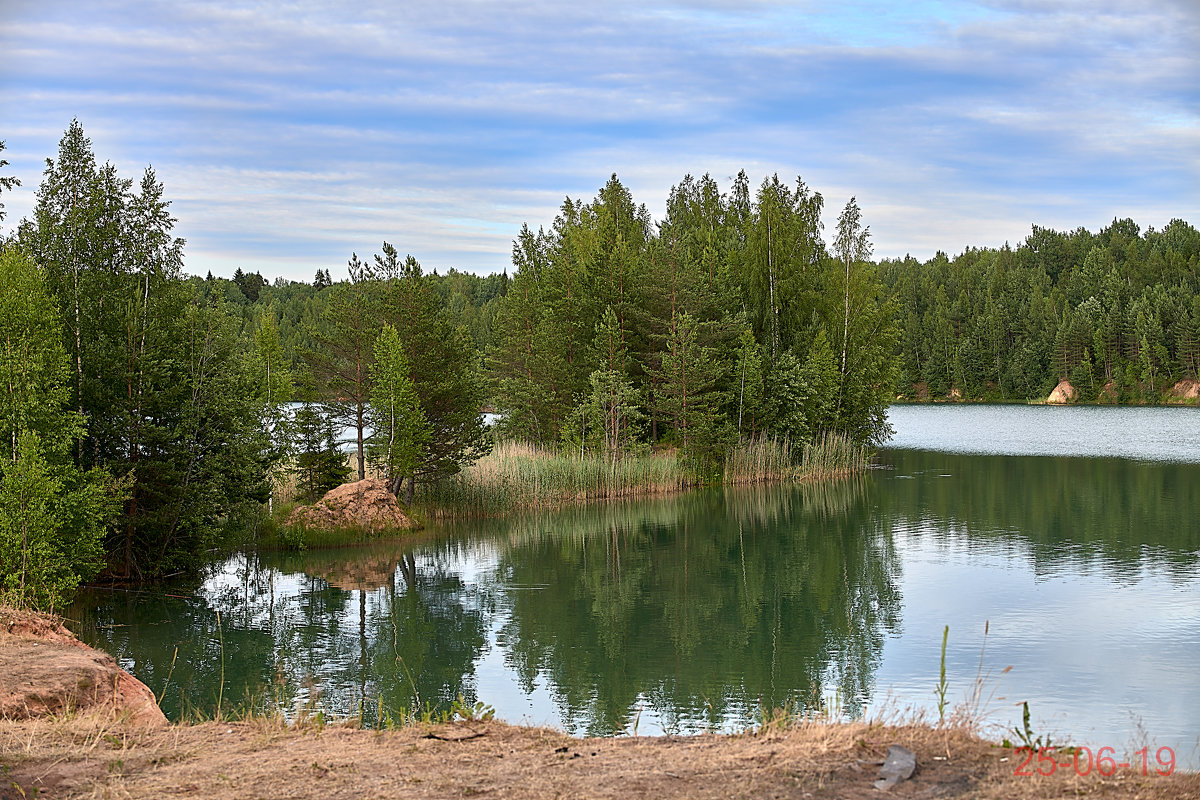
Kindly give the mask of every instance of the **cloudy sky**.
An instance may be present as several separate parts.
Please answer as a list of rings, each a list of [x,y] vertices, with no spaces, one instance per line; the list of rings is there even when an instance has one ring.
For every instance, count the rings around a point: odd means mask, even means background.
[[[1200,0],[907,0],[488,2],[468,0],[257,3],[129,0],[0,0],[0,139],[22,188],[2,196],[11,224],[30,212],[43,166],[73,116],[80,120],[98,155],[134,179],[150,163],[167,186],[191,273],[231,274],[236,266],[308,281],[318,266],[342,275],[349,253],[369,254],[386,239],[430,268],[496,271],[509,265],[511,242],[523,222],[548,226],[565,196],[590,199],[613,171],[658,218],[670,187],[686,174],[711,173],[725,188],[740,168],[756,183],[769,174],[802,179],[825,196],[827,225],[856,194],[880,258],[1023,241],[1031,225],[1097,230],[1119,215],[1159,228],[1176,216],[1200,225]]]

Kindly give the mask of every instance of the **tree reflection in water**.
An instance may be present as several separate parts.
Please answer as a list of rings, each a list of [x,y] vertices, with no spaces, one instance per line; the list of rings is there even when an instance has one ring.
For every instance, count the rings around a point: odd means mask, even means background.
[[[175,717],[190,706],[211,714],[219,691],[224,650],[225,702],[270,705],[295,714],[306,708],[374,723],[377,711],[446,706],[458,695],[477,700],[475,669],[492,636],[525,693],[544,683],[558,702],[562,724],[573,730],[610,734],[628,728],[643,703],[670,729],[690,729],[750,718],[758,709],[789,705],[809,708],[835,692],[843,710],[853,713],[868,696],[885,635],[899,624],[898,565],[888,536],[867,501],[869,482],[859,480],[815,487],[763,488],[702,492],[655,500],[605,504],[456,527],[430,544],[383,543],[368,547],[289,554],[239,555],[216,567],[200,584],[122,602],[93,594],[86,637],[115,653],[163,698],[166,712]],[[506,697],[482,697],[497,707],[503,717]]]
[[[733,720],[747,721],[761,708],[811,708],[835,694],[842,711],[854,713],[868,696],[886,632],[895,630],[899,621],[898,563],[885,529],[872,520],[863,480],[816,487],[729,490],[685,495],[655,503],[616,504],[528,518],[511,527],[496,576],[502,585],[538,589],[505,592],[507,659],[527,692],[544,680],[557,699],[565,727],[573,731],[604,735],[630,728],[643,703],[661,719],[666,729],[692,730]]]

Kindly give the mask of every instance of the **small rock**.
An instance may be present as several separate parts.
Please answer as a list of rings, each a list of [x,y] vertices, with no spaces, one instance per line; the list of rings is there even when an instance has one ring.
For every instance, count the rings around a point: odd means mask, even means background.
[[[880,779],[874,782],[875,788],[881,791],[888,791],[898,783],[911,777],[916,768],[916,761],[915,754],[909,748],[894,744],[889,747],[887,756],[878,773]]]

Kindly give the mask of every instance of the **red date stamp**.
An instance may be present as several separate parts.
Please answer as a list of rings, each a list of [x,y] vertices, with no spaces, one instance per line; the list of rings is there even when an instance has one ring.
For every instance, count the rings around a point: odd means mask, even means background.
[[[1170,775],[1175,771],[1176,757],[1172,747],[1161,747],[1156,750],[1151,762],[1149,746],[1132,753],[1132,758],[1120,762],[1116,761],[1116,749],[1106,745],[1094,753],[1089,747],[1045,748],[1016,747],[1015,752],[1020,760],[1014,770],[1016,776],[1031,777],[1035,775],[1052,776],[1059,769],[1073,769],[1076,775],[1083,777],[1090,775],[1094,770],[1100,775],[1106,777],[1114,775],[1118,769],[1140,769],[1142,775],[1156,774],[1162,776]],[[1060,756],[1066,756],[1068,760],[1060,760]]]

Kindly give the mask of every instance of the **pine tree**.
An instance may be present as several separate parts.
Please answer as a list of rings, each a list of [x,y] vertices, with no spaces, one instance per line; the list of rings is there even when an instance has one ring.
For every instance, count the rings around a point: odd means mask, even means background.
[[[366,452],[365,448],[369,397],[374,344],[381,326],[378,287],[373,269],[354,254],[349,262],[349,283],[332,287],[327,303],[320,317],[308,332],[315,344],[302,355],[311,367],[330,417],[336,426],[354,430],[357,480],[366,478]]]
[[[620,319],[614,309],[608,308],[597,327],[593,348],[600,365],[589,377],[589,390],[572,414],[572,424],[568,426],[568,444],[574,445],[576,440],[581,448],[589,442],[614,463],[631,450],[638,437],[638,429],[645,415],[640,410],[641,396],[626,375],[629,359],[623,339]]]
[[[373,463],[383,472],[393,494],[399,494],[403,479],[412,478],[429,442],[430,434],[411,376],[411,367],[396,329],[391,324],[385,324],[375,344],[370,403],[373,433],[369,453]]]
[[[689,457],[706,466],[718,462],[722,456],[728,434],[727,423],[720,409],[725,399],[719,385],[726,373],[713,348],[704,344],[700,337],[700,324],[688,312],[682,312],[673,320],[659,372],[659,387],[656,396],[660,412],[669,422],[677,439]]]
[[[294,421],[296,456],[292,470],[297,479],[297,487],[300,498],[309,501],[317,500],[330,490],[340,485],[350,477],[351,471],[347,466],[345,454],[340,450],[335,431],[330,419],[323,413],[325,408],[308,397],[295,412]]]
[[[389,323],[395,328],[409,361],[413,385],[428,428],[428,439],[419,456],[407,486],[407,501],[412,501],[415,484],[419,481],[433,482],[457,473],[484,453],[486,447],[481,413],[484,398],[477,357],[468,330],[463,326],[453,326],[419,263],[410,254],[401,262],[394,247],[385,242],[382,255],[375,256],[375,269],[382,281],[383,311],[380,322]]]

